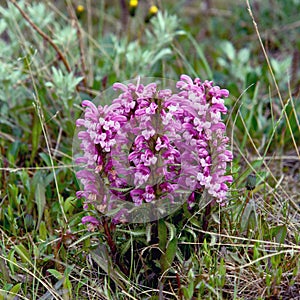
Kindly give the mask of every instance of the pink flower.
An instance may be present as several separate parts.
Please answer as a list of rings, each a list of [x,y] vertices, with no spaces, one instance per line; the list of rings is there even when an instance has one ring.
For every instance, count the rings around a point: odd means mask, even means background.
[[[81,105],[85,108],[84,116],[76,121],[76,126],[80,128],[78,135],[82,156],[76,158],[75,162],[81,165],[83,169],[77,172],[77,176],[83,186],[82,191],[77,192],[76,196],[85,198],[85,209],[93,205],[114,209],[114,200],[123,201],[129,201],[137,206],[160,199],[166,199],[173,202],[177,189],[188,189],[191,193],[187,200],[189,204],[195,202],[195,194],[201,193],[205,188],[209,195],[221,203],[226,203],[227,184],[232,182],[232,176],[226,173],[227,164],[233,160],[232,152],[227,149],[229,140],[226,134],[226,127],[221,117],[228,112],[224,102],[224,98],[228,97],[229,92],[214,85],[212,81],[202,81],[198,78],[192,79],[186,75],[182,75],[177,83],[178,93],[174,93],[170,90],[159,90],[155,82],[144,86],[138,78],[137,84],[130,84],[115,83],[112,87],[120,93],[109,106],[98,106],[87,100],[83,101]],[[128,212],[125,208],[114,220],[116,222],[125,220]],[[92,219],[83,219],[85,223],[96,225],[96,221]]]
[[[146,202],[150,202],[155,199],[155,195],[153,187],[149,185],[147,185],[145,189],[145,193],[143,194],[143,198],[144,198]]]
[[[131,191],[130,194],[132,198],[132,199],[136,206],[140,206],[143,202],[144,198],[143,199],[144,190],[142,189],[135,189]]]
[[[134,178],[134,182],[135,186],[139,186],[145,184],[147,181],[150,175],[150,169],[147,167],[141,164],[136,168],[135,169]]]
[[[83,217],[81,221],[82,221],[83,224],[90,223],[94,225],[98,225],[101,223],[94,217],[90,216],[86,216],[84,217]]]
[[[155,165],[156,161],[157,161],[157,157],[155,157],[153,153],[150,149],[146,149],[144,153],[142,154],[141,155],[141,159],[140,161],[146,166]]]
[[[95,217],[91,216],[86,216],[81,219],[81,220],[83,224],[87,224],[88,227],[88,231],[94,231],[100,224],[100,223]]]

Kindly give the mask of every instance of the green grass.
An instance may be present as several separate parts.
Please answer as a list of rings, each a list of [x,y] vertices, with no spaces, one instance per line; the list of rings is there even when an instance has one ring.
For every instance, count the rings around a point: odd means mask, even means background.
[[[48,1],[7,1],[0,8],[0,270],[0,299],[84,299],[299,299],[300,279],[299,212],[300,187],[299,60],[300,54],[298,13],[300,2],[296,0],[251,1],[249,12],[246,1],[194,1],[159,1],[160,13],[148,23],[143,22],[149,3],[140,1],[135,17],[130,17],[119,1],[82,1],[85,11],[79,15],[70,0],[56,6]],[[230,99],[226,103],[230,112],[226,121],[235,159],[229,169],[235,179],[230,188],[228,207],[213,206],[210,210],[201,196],[198,204],[190,211],[185,205],[175,213],[159,221],[146,224],[112,224],[109,218],[103,217],[101,229],[90,233],[81,222],[83,215],[82,200],[76,198],[75,193],[79,188],[72,164],[72,144],[75,122],[82,112],[80,104],[83,99],[92,99],[117,81],[121,82],[138,76],[176,79],[182,73],[211,80],[230,91]],[[256,185],[252,192],[245,188],[247,179],[250,174],[256,174]]]

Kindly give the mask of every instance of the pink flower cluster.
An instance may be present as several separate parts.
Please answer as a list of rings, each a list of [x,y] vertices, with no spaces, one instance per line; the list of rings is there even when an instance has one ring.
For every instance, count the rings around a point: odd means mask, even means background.
[[[83,190],[78,192],[76,196],[85,198],[85,209],[91,204],[101,211],[114,209],[113,199],[134,203],[136,207],[146,203],[152,203],[159,199],[167,199],[171,204],[176,200],[176,196],[179,190],[189,191],[187,198],[187,202],[194,202],[195,193],[200,193],[204,190],[219,203],[226,203],[227,183],[232,182],[232,176],[226,174],[226,167],[228,162],[232,161],[232,153],[227,149],[228,139],[225,125],[220,117],[227,112],[223,98],[228,97],[229,92],[216,86],[210,81],[201,82],[198,77],[193,81],[188,75],[182,75],[176,86],[180,93],[173,93],[170,89],[158,90],[156,83],[145,85],[139,83],[126,85],[119,83],[114,84],[113,89],[121,91],[119,96],[113,100],[110,106],[95,106],[91,101],[83,101],[82,104],[85,109],[84,118],[76,120],[76,126],[84,129],[78,132],[78,137],[81,141],[80,147],[83,152],[83,156],[76,159],[76,163],[85,167],[76,173],[83,186]],[[126,213],[125,209],[122,213],[124,220]],[[118,221],[122,220],[120,212]]]

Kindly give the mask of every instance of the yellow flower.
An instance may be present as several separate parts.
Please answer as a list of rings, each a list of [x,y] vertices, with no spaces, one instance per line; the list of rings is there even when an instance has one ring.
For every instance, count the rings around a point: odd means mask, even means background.
[[[80,14],[83,12],[84,12],[85,9],[83,5],[78,5],[76,8],[77,13]]]
[[[138,5],[138,0],[130,0],[129,3],[130,8],[136,8]]]
[[[158,7],[156,5],[152,5],[149,9],[149,14],[153,15],[157,14],[158,10]]]
[[[158,11],[158,7],[155,5],[153,5],[149,8],[148,13],[145,18],[145,22],[148,23],[152,17],[156,15]]]

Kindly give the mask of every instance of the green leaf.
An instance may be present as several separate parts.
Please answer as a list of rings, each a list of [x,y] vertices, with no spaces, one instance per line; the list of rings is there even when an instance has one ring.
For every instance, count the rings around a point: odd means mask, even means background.
[[[14,257],[15,251],[15,249],[13,249],[9,251],[8,256],[8,264],[10,271],[10,275],[13,276],[15,275],[15,269],[16,267],[14,263],[16,263],[16,258]]]
[[[7,154],[7,158],[11,165],[14,165],[17,157],[20,150],[21,142],[18,140],[17,140],[10,144],[10,146],[8,148]]]
[[[168,222],[165,222],[166,225],[168,229],[169,233],[169,241],[174,239],[176,235],[176,229],[175,225],[172,224]]]
[[[125,275],[119,270],[115,264],[113,264],[110,256],[105,246],[103,246],[105,245],[99,246],[97,250],[91,253],[92,258],[97,265],[108,274],[109,277],[115,282],[116,286],[117,286],[124,290],[126,289],[124,284],[123,282],[127,283],[127,279]]]
[[[236,53],[236,52],[232,43],[228,41],[224,41],[222,44],[222,49],[223,51],[227,56],[229,60],[233,61],[235,57]]]
[[[69,299],[73,299],[72,294],[72,285],[70,280],[67,276],[64,280],[63,285],[63,295],[62,293],[63,299],[67,300]]]
[[[255,229],[257,225],[257,215],[256,210],[255,203],[253,199],[251,199],[247,204],[241,217],[241,230],[243,231],[251,229]]]
[[[242,183],[246,181],[247,177],[253,172],[252,169],[257,170],[259,170],[261,167],[263,163],[263,160],[261,159],[257,159],[251,163],[252,167],[253,168],[248,168],[244,173],[240,174],[236,181],[236,185],[238,186],[242,185]]]
[[[237,57],[240,62],[244,64],[248,63],[250,56],[250,49],[248,48],[243,48],[238,52]]]
[[[152,226],[149,222],[146,227],[146,240],[148,244],[151,240],[151,232]]]
[[[37,152],[40,145],[40,138],[42,130],[39,118],[37,114],[38,113],[35,113],[33,118],[32,131],[32,146],[30,162],[32,165],[32,161],[33,162]]]
[[[76,197],[71,196],[67,198],[64,202],[64,209],[65,213],[72,213],[75,207],[73,203],[74,202],[78,201],[77,200]]]
[[[121,192],[127,192],[135,188],[131,187],[127,188],[118,188],[112,187],[114,188],[110,188],[110,190]]]
[[[162,272],[164,272],[168,269],[169,269],[172,264],[176,254],[177,246],[177,238],[173,238],[169,243],[165,253],[162,255],[160,261]]]
[[[194,292],[194,281],[191,281],[188,286],[189,287],[184,287],[183,289],[184,299],[192,299]]]
[[[210,67],[203,50],[200,46],[200,43],[197,41],[195,39],[191,33],[187,32],[187,35],[193,46],[196,51],[197,54],[199,58],[202,63],[208,79],[213,80],[213,73]]]
[[[47,237],[47,231],[48,233],[45,222],[43,221],[41,221],[40,225],[38,231],[39,229],[39,239],[43,240],[41,241],[46,241]]]
[[[21,258],[22,262],[27,262],[31,260],[31,257],[28,251],[23,244],[19,244],[14,247],[16,251],[19,255]]]
[[[46,164],[48,166],[52,166],[51,163],[51,161],[49,155],[45,153],[39,153],[39,155],[43,160]]]
[[[211,215],[213,220],[216,224],[220,224],[220,217],[218,213],[212,213],[212,215]]]
[[[5,260],[1,259],[0,260],[0,271],[2,275],[2,277],[4,280],[5,281],[9,283],[11,282],[11,280],[9,276],[9,272],[10,273],[7,266],[6,267]]]
[[[12,300],[18,298],[15,296],[17,296],[21,288],[22,283],[19,283],[15,285],[10,289],[9,294],[9,296],[7,298],[8,300]]]
[[[255,230],[257,227],[258,222],[257,221],[257,216],[256,212],[252,210],[250,213],[248,220],[248,228],[246,229],[251,230],[249,229]]]
[[[285,225],[280,225],[282,226],[277,226],[275,230],[276,234],[275,239],[277,243],[283,244],[285,241],[285,239],[287,235],[287,226]]]
[[[38,182],[36,187],[35,194],[35,201],[37,206],[38,214],[38,219],[37,228],[39,228],[40,224],[44,211],[46,203],[45,187],[43,183],[39,182]]]
[[[159,53],[158,52],[152,60],[151,63],[153,65],[158,61],[165,57],[166,56],[171,55],[172,53],[171,49],[167,48],[162,49]]]
[[[136,237],[139,236],[144,236],[145,234],[145,230],[143,229],[132,230],[128,230],[118,229],[118,232],[123,232],[131,235]]]
[[[124,256],[126,252],[127,252],[130,247],[132,243],[132,240],[130,239],[129,238],[126,242],[121,245],[121,256]]]
[[[162,219],[161,218],[158,222],[158,232],[159,244],[159,248],[163,251],[165,251],[167,243],[167,227],[165,221]]]
[[[47,272],[48,272],[52,275],[58,280],[61,280],[64,276],[63,274],[58,271],[54,269],[48,269]]]

